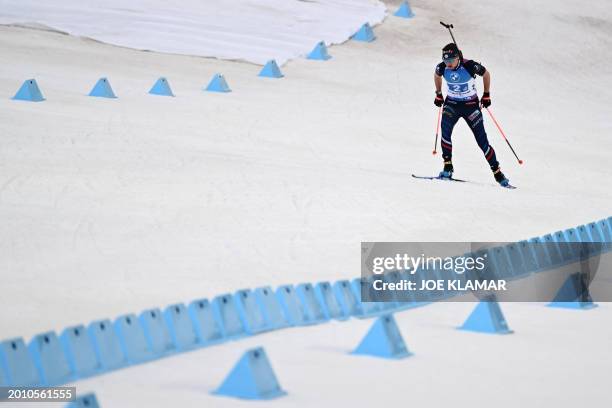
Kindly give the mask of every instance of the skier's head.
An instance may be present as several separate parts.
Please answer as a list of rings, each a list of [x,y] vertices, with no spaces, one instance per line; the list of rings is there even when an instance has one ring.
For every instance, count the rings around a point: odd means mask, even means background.
[[[442,52],[442,56],[443,60],[447,67],[452,68],[456,68],[461,58],[461,52],[455,43],[450,43],[443,47]]]

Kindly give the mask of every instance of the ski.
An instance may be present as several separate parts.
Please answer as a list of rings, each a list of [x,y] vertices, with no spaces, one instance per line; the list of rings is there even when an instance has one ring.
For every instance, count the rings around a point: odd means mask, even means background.
[[[450,181],[461,182],[470,182],[469,180],[459,179],[451,177],[452,178],[446,178],[438,176],[421,176],[413,174],[411,176],[417,179],[432,180]],[[505,185],[498,184],[500,187],[510,189],[515,189],[518,188],[514,186],[509,184],[504,186]]]
[[[501,187],[509,189],[516,189],[517,187],[510,184],[505,185],[505,186],[500,184]]]
[[[437,176],[420,176],[413,174],[412,173],[412,177],[419,179],[436,180],[448,181],[463,182],[469,182],[466,180],[454,178],[452,177],[448,178]]]

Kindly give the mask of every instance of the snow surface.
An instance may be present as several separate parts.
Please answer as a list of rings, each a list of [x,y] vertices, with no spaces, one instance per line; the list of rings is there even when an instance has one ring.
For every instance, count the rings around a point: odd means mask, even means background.
[[[34,334],[106,317],[257,286],[357,277],[360,269],[360,241],[512,241],[543,234],[609,216],[611,200],[609,159],[612,146],[610,112],[602,82],[612,74],[612,66],[601,62],[601,51],[612,46],[612,12],[607,0],[592,0],[588,6],[567,0],[492,2],[476,0],[463,3],[413,1],[416,19],[406,20],[390,17],[374,29],[378,40],[369,44],[350,42],[329,49],[334,58],[326,62],[295,59],[282,67],[286,77],[280,80],[257,78],[258,68],[246,63],[138,51],[53,32],[4,26],[0,33],[0,339]],[[499,338],[455,331],[474,305],[445,303],[400,313],[396,319],[415,357],[397,363],[347,355],[372,322],[359,320],[279,331],[197,351],[76,383],[80,392],[95,390],[104,407],[249,406],[253,404],[209,395],[246,348],[263,344],[288,396],[268,404],[280,407],[398,405],[451,406],[601,406],[608,398],[612,306],[606,303],[589,312],[550,309],[537,304],[504,304],[502,308],[515,334]],[[498,189],[465,123],[458,124],[453,138],[456,175],[475,182],[457,185],[415,180],[409,174],[433,174],[441,169],[441,157],[432,155],[434,118],[432,74],[442,46],[450,40],[437,21],[452,21],[465,55],[482,61],[492,74],[492,109],[526,164],[519,167],[487,116],[484,121],[504,170],[518,190]],[[37,104],[10,100],[24,79],[36,77],[47,100]],[[107,76],[120,99],[112,100],[85,97],[99,76]],[[228,94],[203,93],[201,89],[215,72],[223,72],[234,92]],[[177,98],[150,96],[146,92],[160,75],[168,77]]]
[[[0,24],[28,24],[33,22],[77,36],[82,36],[111,44],[143,50],[240,60],[262,64],[271,59],[276,59],[279,64],[284,64],[287,60],[308,54],[320,40],[329,44],[343,43],[366,22],[373,24],[381,23],[385,15],[385,7],[381,2],[374,0],[219,0],[212,1],[192,0],[169,1],[165,0],[58,0],[42,1],[34,0],[0,0]]]

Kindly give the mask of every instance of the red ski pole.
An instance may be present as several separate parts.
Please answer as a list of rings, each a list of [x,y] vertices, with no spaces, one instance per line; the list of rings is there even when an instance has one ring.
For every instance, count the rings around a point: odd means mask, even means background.
[[[434,149],[432,153],[434,155],[438,154],[437,153],[437,143],[439,131],[440,119],[441,114],[442,106],[440,106],[439,109],[436,122],[436,129],[435,140]]]
[[[494,122],[501,134],[504,139],[508,145],[514,155],[517,159],[519,164],[523,164],[523,160],[519,159],[515,151],[510,143],[501,127],[489,109],[490,108],[485,108]]]

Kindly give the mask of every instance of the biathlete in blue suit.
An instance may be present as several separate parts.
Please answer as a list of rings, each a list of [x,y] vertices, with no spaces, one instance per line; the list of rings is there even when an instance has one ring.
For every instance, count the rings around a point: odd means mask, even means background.
[[[480,105],[485,108],[491,105],[489,90],[490,84],[490,74],[483,65],[474,61],[464,59],[461,52],[453,42],[445,46],[442,51],[443,62],[436,66],[434,77],[436,92],[434,104],[439,107],[444,106],[442,115],[441,126],[442,133],[441,142],[444,164],[443,170],[440,174],[440,178],[451,178],[453,173],[452,156],[452,131],[459,118],[463,118],[469,126],[490,167],[497,182],[504,186],[508,185],[509,181],[501,171],[493,147],[489,144],[483,122],[483,116],[479,103],[475,82],[476,74],[483,77],[484,92],[480,101]],[[442,93],[442,78],[444,78],[447,86],[447,95],[445,100]]]

